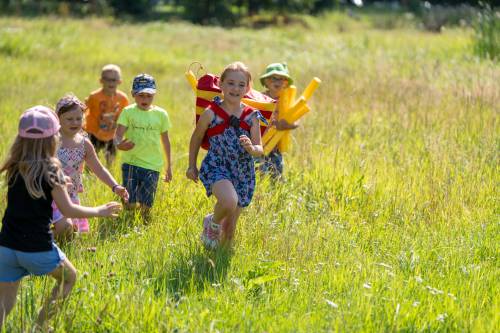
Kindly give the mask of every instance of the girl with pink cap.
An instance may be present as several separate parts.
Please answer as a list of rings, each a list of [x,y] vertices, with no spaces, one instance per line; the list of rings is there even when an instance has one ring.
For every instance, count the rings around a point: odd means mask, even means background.
[[[121,208],[120,203],[112,202],[96,207],[85,207],[74,204],[70,199],[66,187],[65,179],[56,155],[60,125],[56,116],[52,110],[43,106],[35,106],[24,112],[20,118],[18,134],[10,150],[9,156],[0,167],[0,173],[5,173],[8,186],[7,197],[7,205],[3,218],[0,233],[0,331],[5,319],[14,306],[21,279],[27,275],[48,275],[54,278],[57,283],[39,313],[37,324],[43,329],[47,319],[55,310],[57,300],[68,296],[76,281],[76,269],[54,242],[51,231],[52,209],[53,200],[65,216],[74,218],[95,217],[115,217]]]

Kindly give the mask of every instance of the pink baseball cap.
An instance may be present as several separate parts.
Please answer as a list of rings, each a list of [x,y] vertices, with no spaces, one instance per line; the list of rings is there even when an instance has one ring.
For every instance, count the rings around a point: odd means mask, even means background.
[[[59,120],[53,111],[47,107],[39,105],[27,109],[21,116],[19,122],[18,136],[25,138],[38,139],[50,137],[58,133],[60,126]]]

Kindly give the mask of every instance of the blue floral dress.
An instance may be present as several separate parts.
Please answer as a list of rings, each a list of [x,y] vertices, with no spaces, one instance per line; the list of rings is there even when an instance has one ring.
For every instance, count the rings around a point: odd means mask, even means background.
[[[212,195],[212,185],[216,182],[225,179],[229,180],[233,185],[238,197],[238,206],[245,207],[250,204],[255,188],[255,174],[253,157],[243,149],[239,142],[239,135],[246,135],[250,137],[249,131],[239,128],[228,127],[222,134],[216,135],[209,138],[210,147],[208,152],[201,165],[199,177],[203,184],[206,190],[207,196]],[[211,128],[223,122],[223,119],[215,115],[208,128]],[[253,118],[259,115],[257,110],[246,117],[244,121],[251,126]]]

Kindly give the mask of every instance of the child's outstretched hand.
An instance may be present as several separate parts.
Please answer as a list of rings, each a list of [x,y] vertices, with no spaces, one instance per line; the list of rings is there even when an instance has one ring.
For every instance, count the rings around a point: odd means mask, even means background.
[[[98,207],[97,207],[99,214],[99,216],[104,217],[116,217],[118,216],[118,212],[121,211],[122,207],[121,203],[115,202],[110,202],[106,204]]]
[[[133,149],[135,145],[136,144],[127,139],[123,139],[116,147],[120,150],[127,151]]]
[[[249,153],[251,154],[254,151],[253,146],[251,139],[247,136],[245,135],[241,135],[239,138],[240,145]]]
[[[114,187],[114,193],[116,194],[124,200],[124,202],[128,202],[129,196],[129,194],[125,187],[119,185]]]
[[[191,180],[195,182],[196,184],[198,181],[199,172],[198,169],[195,167],[189,167],[186,172],[186,177]]]

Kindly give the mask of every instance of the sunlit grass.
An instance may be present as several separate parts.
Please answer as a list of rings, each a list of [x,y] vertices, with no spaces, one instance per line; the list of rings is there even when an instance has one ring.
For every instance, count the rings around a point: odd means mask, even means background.
[[[122,89],[128,93],[133,76],[143,71],[154,75],[159,87],[155,103],[167,109],[174,125],[170,135],[173,146],[174,182],[160,185],[151,224],[145,227],[139,218],[128,213],[115,220],[91,220],[91,232],[62,247],[79,271],[79,279],[71,298],[51,324],[59,332],[192,332],[219,331],[231,332],[404,331],[446,331],[493,332],[499,329],[499,266],[498,173],[500,78],[498,63],[478,60],[473,56],[469,30],[451,30],[438,35],[410,29],[384,31],[368,29],[366,24],[344,15],[334,14],[311,20],[310,29],[297,27],[256,30],[197,27],[183,23],[125,25],[104,20],[0,19],[0,148],[4,157],[16,131],[18,114],[33,104],[54,105],[58,98],[70,90],[82,98],[98,86],[99,69],[106,63],[118,63],[124,71]],[[183,177],[187,164],[188,143],[194,121],[194,97],[182,74],[192,61],[201,61],[209,71],[217,73],[234,59],[247,63],[256,78],[269,62],[287,61],[300,92],[314,75],[323,80],[311,103],[313,110],[294,134],[293,148],[286,158],[286,182],[277,184],[260,179],[253,202],[239,221],[236,243],[233,252],[211,254],[204,251],[198,240],[202,217],[212,209],[213,201],[206,199],[201,185],[195,185]],[[6,332],[30,330],[43,295],[48,293],[53,281],[30,277],[23,282],[17,305],[7,321]],[[113,199],[113,194],[91,175],[85,175],[84,204],[92,205]],[[119,164],[111,168],[117,179],[121,179]],[[254,88],[261,89],[257,79]]]

